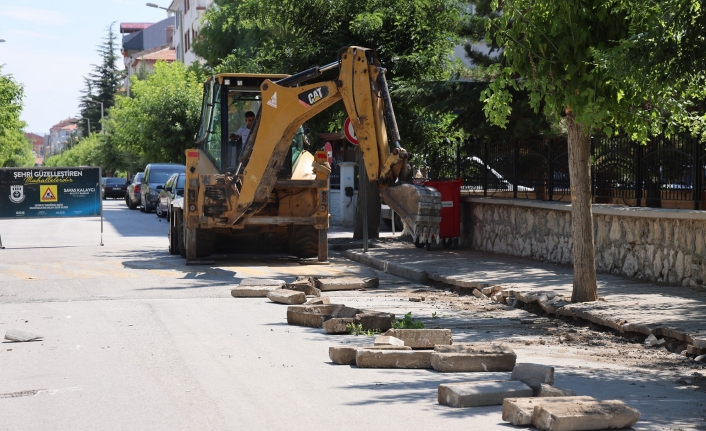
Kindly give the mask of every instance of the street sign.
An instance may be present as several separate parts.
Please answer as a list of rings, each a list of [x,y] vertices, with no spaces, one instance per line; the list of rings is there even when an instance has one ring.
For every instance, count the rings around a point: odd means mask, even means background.
[[[333,160],[332,147],[331,143],[330,142],[326,142],[324,146],[324,151],[326,151],[328,156],[327,158],[328,163],[331,165]]]
[[[36,218],[59,217],[96,217],[101,216],[100,167],[66,167],[64,168],[0,168],[0,218]]]
[[[344,134],[348,141],[355,145],[358,145],[358,140],[357,138],[351,121],[350,118],[347,118],[344,123]]]

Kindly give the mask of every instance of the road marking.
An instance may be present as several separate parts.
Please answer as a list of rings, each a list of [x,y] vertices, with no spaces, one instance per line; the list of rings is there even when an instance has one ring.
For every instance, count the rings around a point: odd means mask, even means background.
[[[40,280],[41,278],[28,273],[23,271],[10,269],[5,269],[1,271],[1,272],[12,277],[19,278],[17,279],[34,280]]]

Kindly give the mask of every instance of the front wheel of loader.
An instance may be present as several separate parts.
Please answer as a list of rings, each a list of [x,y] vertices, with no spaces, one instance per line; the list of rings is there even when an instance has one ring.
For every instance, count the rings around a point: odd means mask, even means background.
[[[213,254],[215,242],[215,236],[213,231],[201,229],[184,227],[185,240],[186,260],[192,260],[207,257]]]
[[[290,253],[299,258],[312,258],[318,256],[319,246],[319,231],[313,226],[291,226],[289,230],[289,243]]]

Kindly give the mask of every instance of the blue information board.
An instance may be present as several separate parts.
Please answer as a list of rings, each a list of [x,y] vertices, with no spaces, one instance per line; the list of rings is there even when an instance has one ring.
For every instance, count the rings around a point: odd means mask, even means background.
[[[94,217],[101,216],[101,171],[99,167],[66,167],[64,168],[0,168],[0,218],[14,218],[79,217]]]

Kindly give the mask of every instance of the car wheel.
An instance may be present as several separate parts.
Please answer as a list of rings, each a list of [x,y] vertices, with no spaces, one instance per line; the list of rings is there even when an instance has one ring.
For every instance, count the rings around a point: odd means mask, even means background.
[[[155,209],[157,217],[162,218],[166,217],[166,215],[164,211],[163,211],[159,205]]]
[[[444,248],[451,248],[453,245],[454,240],[451,238],[443,238],[442,240],[442,244]]]
[[[145,212],[146,211],[145,206],[145,204],[143,200],[141,198],[140,205],[140,210],[141,212]]]

